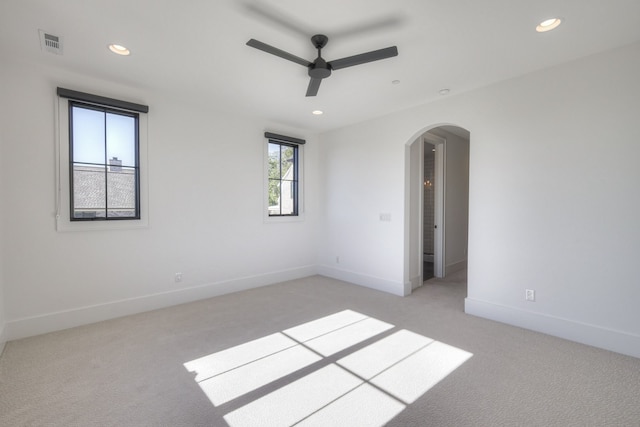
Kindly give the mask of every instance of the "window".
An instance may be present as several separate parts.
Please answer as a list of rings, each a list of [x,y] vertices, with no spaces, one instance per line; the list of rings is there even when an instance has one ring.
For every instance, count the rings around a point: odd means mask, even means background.
[[[147,154],[147,117],[148,107],[144,105],[58,88],[58,102],[56,111],[58,119],[58,129],[56,141],[56,227],[58,231],[98,230],[148,227]]]
[[[115,110],[110,108],[69,101],[69,110],[70,196],[70,217],[71,221],[86,220],[107,220],[140,219],[139,174],[138,114]]]
[[[268,210],[269,216],[274,216],[297,215],[298,211],[298,147],[293,145],[273,141],[269,141],[268,148],[268,172],[269,178],[268,186],[269,206]]]
[[[264,134],[268,138],[267,149],[267,207],[268,217],[297,217],[300,213],[300,146],[306,141],[295,138],[269,133]]]

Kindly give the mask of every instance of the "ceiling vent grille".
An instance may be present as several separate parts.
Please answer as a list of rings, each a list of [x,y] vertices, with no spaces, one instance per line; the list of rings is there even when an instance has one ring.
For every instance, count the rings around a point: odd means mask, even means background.
[[[62,38],[58,36],[47,33],[42,30],[39,30],[40,38],[41,49],[45,51],[56,54],[61,55],[63,54],[63,49]]]

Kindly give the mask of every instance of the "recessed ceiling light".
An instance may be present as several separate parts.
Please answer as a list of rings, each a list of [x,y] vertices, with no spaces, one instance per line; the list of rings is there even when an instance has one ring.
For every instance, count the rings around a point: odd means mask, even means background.
[[[314,115],[322,115],[323,113],[323,111],[319,110],[315,110],[311,113]]]
[[[440,96],[441,95],[446,95],[450,93],[450,89],[446,88],[444,88],[439,91]]]
[[[395,85],[400,84],[400,80],[393,80],[392,83],[393,84]]]
[[[536,30],[538,32],[544,32],[552,30],[556,28],[561,24],[562,20],[559,18],[551,18],[541,22],[537,25]]]
[[[130,50],[125,47],[121,45],[115,44],[111,44],[107,47],[111,50],[110,51],[116,54],[126,56],[130,55]]]

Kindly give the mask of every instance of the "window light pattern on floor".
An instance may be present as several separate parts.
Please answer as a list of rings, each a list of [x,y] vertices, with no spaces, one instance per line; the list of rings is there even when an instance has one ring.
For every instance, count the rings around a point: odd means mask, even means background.
[[[185,369],[196,374],[195,380],[214,406],[219,406],[287,377],[305,368],[312,371],[307,375],[290,381],[245,405],[226,414],[223,419],[232,427],[259,425],[268,426],[384,425],[472,356],[471,353],[406,330],[393,331],[393,325],[350,310],[346,310],[256,340],[185,363]],[[368,340],[373,342],[363,347],[357,345]]]

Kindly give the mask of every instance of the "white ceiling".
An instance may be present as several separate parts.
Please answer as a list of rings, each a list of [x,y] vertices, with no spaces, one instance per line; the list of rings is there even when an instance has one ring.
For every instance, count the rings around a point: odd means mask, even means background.
[[[217,109],[266,118],[293,127],[317,131],[326,131],[442,98],[438,90],[449,87],[451,96],[540,69],[640,40],[640,0],[395,0],[243,0],[1,0],[0,5],[0,61],[13,57],[53,66],[152,91],[163,91],[178,102],[206,103]],[[322,55],[327,61],[394,45],[399,49],[398,57],[335,71],[321,86],[317,97],[305,97],[308,79],[306,68],[244,45],[251,37],[312,61],[316,52],[308,38],[317,33],[326,34],[330,40]],[[64,55],[59,56],[40,50],[38,29],[63,37]],[[541,34],[534,32],[537,22],[556,15],[564,18],[564,24],[552,32]],[[130,57],[119,57],[106,50],[109,43],[123,44],[133,51]],[[311,110],[325,110],[324,116],[312,116]]]

